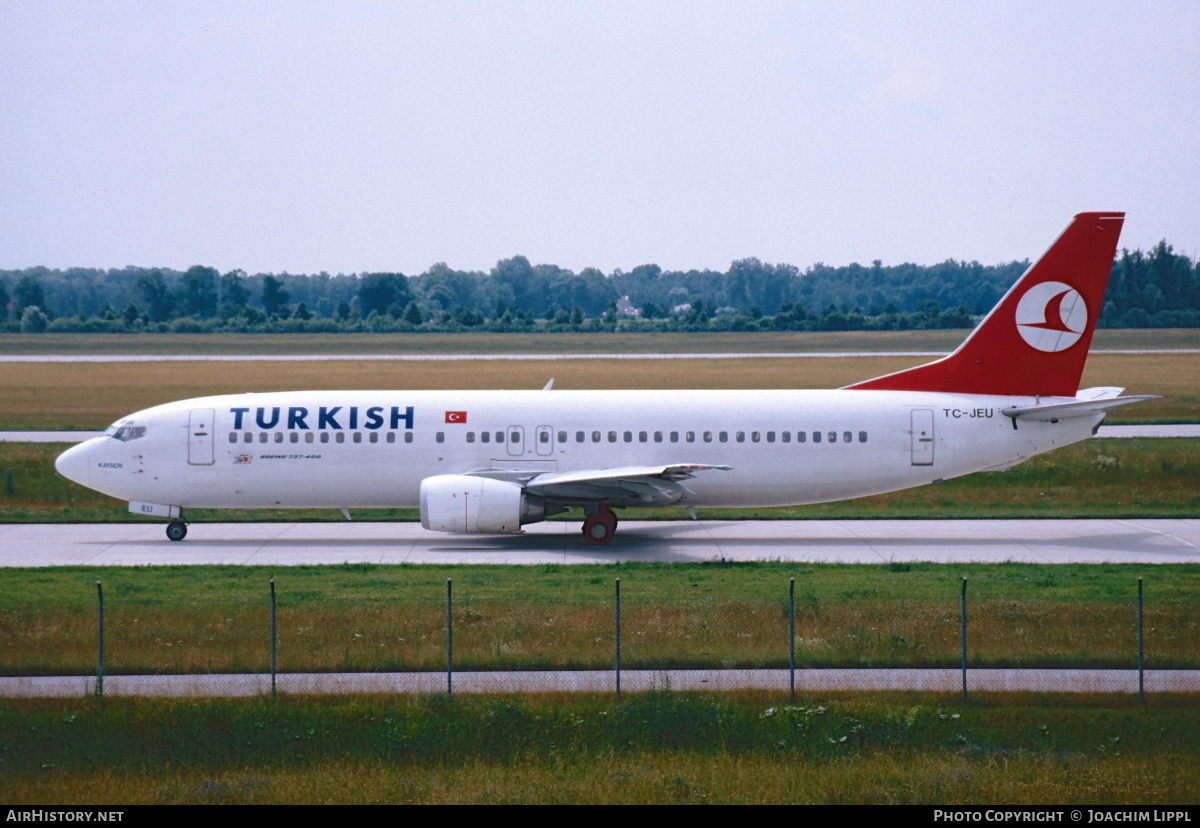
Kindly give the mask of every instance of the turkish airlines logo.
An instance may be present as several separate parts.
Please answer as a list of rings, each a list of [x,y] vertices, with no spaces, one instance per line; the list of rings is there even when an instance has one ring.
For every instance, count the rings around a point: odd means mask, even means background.
[[[1087,326],[1088,314],[1086,304],[1077,290],[1062,282],[1043,282],[1032,287],[1022,296],[1016,308],[1015,321],[1019,332],[1026,343],[1042,352],[1059,352],[1071,347],[1081,338]]]
[[[467,411],[445,411],[445,423],[456,423],[463,424],[467,423]]]

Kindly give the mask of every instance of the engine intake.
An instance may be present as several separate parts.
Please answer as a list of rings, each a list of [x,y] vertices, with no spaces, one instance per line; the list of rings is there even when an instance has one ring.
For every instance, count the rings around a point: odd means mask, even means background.
[[[522,524],[543,521],[546,515],[544,498],[525,494],[521,485],[512,482],[468,475],[438,475],[423,479],[420,488],[420,507],[421,523],[424,528],[435,531],[466,534],[481,533],[519,533]]]

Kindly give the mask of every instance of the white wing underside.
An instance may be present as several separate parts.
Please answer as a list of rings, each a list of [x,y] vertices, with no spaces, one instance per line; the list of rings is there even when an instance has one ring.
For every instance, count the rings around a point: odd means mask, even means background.
[[[493,470],[474,472],[479,476],[506,478],[522,484],[526,492],[553,501],[568,503],[602,502],[614,506],[662,506],[674,504],[693,493],[680,482],[694,477],[696,472],[710,470],[732,470],[731,466],[697,464],[675,464],[663,466],[628,467],[555,473],[515,473]]]

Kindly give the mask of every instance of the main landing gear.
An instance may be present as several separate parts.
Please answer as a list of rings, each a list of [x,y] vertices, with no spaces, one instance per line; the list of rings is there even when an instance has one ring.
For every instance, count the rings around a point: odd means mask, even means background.
[[[614,512],[606,505],[600,504],[595,511],[587,515],[582,527],[582,533],[586,542],[591,545],[606,545],[611,542],[618,524],[618,519]]]
[[[167,538],[172,541],[181,541],[187,536],[187,525],[181,520],[175,520],[168,524],[166,531]]]

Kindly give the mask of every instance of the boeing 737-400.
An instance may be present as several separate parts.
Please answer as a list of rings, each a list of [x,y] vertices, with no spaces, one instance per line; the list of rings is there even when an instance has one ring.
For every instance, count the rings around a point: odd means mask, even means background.
[[[64,477],[130,503],[131,513],[168,518],[167,537],[181,541],[187,533],[185,508],[341,508],[418,507],[424,528],[449,533],[518,533],[522,526],[576,508],[583,510],[583,538],[590,544],[609,544],[619,523],[614,509],[636,506],[755,507],[817,503],[895,491],[979,471],[1004,469],[1042,453],[1092,436],[1108,410],[1150,398],[1122,395],[1120,388],[1078,388],[1125,214],[1083,212],[1006,294],[955,352],[934,362],[836,390],[488,391],[304,391],[203,397],[160,405],[121,418],[105,434],[63,452],[55,464]]]

